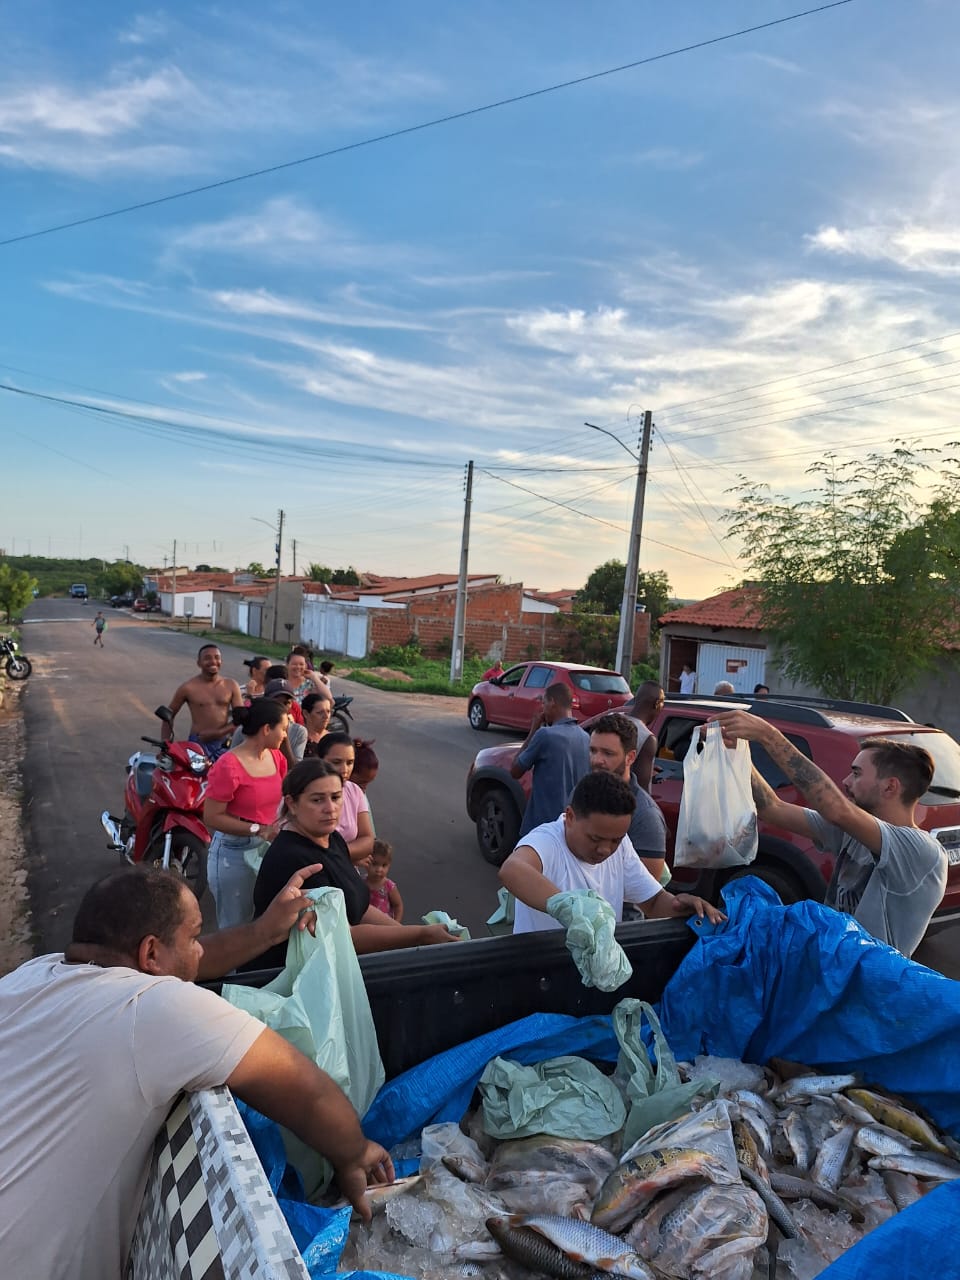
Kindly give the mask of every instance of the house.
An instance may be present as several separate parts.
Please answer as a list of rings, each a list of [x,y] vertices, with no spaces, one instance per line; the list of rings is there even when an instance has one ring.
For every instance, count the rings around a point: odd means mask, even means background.
[[[688,662],[697,673],[697,692],[710,694],[721,679],[731,681],[737,693],[752,693],[755,684],[766,683],[774,695],[824,696],[818,688],[794,682],[778,671],[774,640],[764,628],[759,609],[760,591],[756,585],[746,585],[661,615],[661,682],[668,693],[678,693],[681,668]],[[896,699],[896,705],[919,723],[936,725],[960,740],[960,635],[944,643],[942,662]]]

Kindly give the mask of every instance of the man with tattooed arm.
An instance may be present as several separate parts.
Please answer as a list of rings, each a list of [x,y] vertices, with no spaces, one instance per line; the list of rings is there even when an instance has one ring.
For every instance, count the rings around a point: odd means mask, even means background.
[[[944,847],[915,823],[916,804],[932,782],[935,764],[923,747],[879,737],[865,739],[840,788],[766,720],[741,711],[731,711],[716,716],[729,746],[741,739],[759,743],[805,797],[811,808],[784,803],[754,769],[752,776],[753,794],[759,817],[768,824],[812,839],[818,847],[838,855],[824,904],[853,916],[870,933],[909,956],[915,951],[945,891],[948,865]]]

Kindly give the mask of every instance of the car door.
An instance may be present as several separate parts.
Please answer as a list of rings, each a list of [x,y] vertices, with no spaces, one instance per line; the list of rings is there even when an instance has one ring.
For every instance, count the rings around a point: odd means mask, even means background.
[[[499,678],[487,682],[483,697],[488,720],[494,723],[513,726],[518,723],[514,709],[514,701],[517,690],[526,672],[528,664],[520,664],[510,668]]]
[[[529,666],[512,702],[511,711],[515,718],[510,723],[525,731],[529,729],[532,721],[540,711],[543,692],[555,680],[555,674],[552,668],[541,663],[533,663]]]

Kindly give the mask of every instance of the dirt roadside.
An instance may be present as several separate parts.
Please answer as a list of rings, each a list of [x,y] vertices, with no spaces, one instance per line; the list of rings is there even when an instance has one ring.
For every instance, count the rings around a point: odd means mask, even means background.
[[[33,939],[27,887],[27,867],[22,808],[23,800],[21,767],[24,755],[24,723],[21,702],[22,686],[7,681],[3,693],[3,703],[0,707],[0,831],[4,832],[0,846],[0,977],[31,957],[33,953]]]

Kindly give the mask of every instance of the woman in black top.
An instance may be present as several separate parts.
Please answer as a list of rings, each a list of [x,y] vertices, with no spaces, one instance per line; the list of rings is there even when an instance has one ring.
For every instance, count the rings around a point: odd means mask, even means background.
[[[342,783],[339,773],[324,760],[306,759],[289,771],[283,783],[285,829],[277,836],[264,855],[254,890],[254,916],[259,918],[295,871],[319,862],[323,868],[304,882],[304,890],[329,886],[343,891],[347,917],[358,954],[458,940],[441,925],[402,926],[370,904],[367,887],[352,864],[346,844],[336,831],[342,802]],[[278,944],[249,964],[247,968],[283,967],[286,957],[286,943]]]

